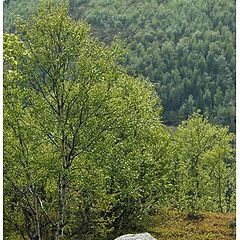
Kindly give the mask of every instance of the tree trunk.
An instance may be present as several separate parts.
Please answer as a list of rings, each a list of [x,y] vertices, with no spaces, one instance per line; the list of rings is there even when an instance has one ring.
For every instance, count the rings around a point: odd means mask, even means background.
[[[38,208],[38,201],[37,196],[34,197],[35,205],[36,220],[36,228],[37,236],[38,240],[41,240],[41,235],[40,226],[40,222]]]

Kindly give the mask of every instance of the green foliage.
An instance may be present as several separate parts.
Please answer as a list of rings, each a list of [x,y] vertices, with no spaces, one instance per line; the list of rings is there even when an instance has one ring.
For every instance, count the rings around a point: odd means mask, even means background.
[[[195,113],[186,121],[179,126],[174,134],[175,155],[173,170],[174,168],[174,180],[176,184],[176,198],[181,207],[193,211],[200,210],[208,210],[225,212],[230,210],[230,208],[234,207],[234,196],[232,190],[234,187],[235,181],[234,176],[230,177],[235,164],[234,159],[234,154],[232,146],[233,135],[228,133],[228,128],[220,128],[209,123],[207,119],[202,116],[198,113]]]
[[[35,13],[37,9],[37,6],[40,4],[41,0],[6,0],[3,2],[4,12],[3,20],[4,24],[4,31],[7,32],[13,32],[15,29],[14,24],[15,26],[16,17],[19,16],[24,19],[26,20],[29,16]],[[52,5],[53,4],[55,4],[60,1],[58,0],[51,0]],[[41,1],[46,3],[51,1],[46,0],[45,1]]]
[[[120,35],[130,50],[128,57],[129,72],[134,75],[141,74],[155,83],[156,89],[162,100],[164,110],[163,121],[168,124],[176,124],[185,119],[198,108],[202,109],[203,114],[209,117],[212,122],[224,125],[229,124],[233,132],[235,128],[235,30],[235,1],[192,1],[188,0],[180,1],[171,0],[167,1],[99,1],[93,0],[84,2],[76,0],[72,0],[70,10],[75,18],[85,18],[94,28],[94,33],[104,41],[110,42],[115,34]],[[218,98],[217,88],[222,92],[222,98]]]
[[[147,1],[127,1],[71,0],[69,6],[70,15],[75,19],[83,18],[93,26],[93,33],[105,42],[111,42],[116,34],[123,39],[130,51],[127,58],[130,74],[135,76],[141,74],[155,83],[156,90],[161,98],[164,109],[163,119],[166,124],[177,124],[197,109],[201,109],[204,115],[209,117],[211,122],[223,125],[229,125],[231,131],[235,131],[235,28],[235,1],[215,1],[203,0],[199,1],[181,0],[159,1],[155,0]],[[17,13],[24,19],[35,10],[38,1],[15,1],[11,0],[4,3],[4,23],[5,31],[13,30],[14,17]],[[53,5],[60,1],[54,0]],[[218,97],[221,90],[222,96]]]
[[[197,112],[184,122],[173,132],[161,123],[160,118],[163,112],[159,99],[154,91],[155,86],[142,77],[135,78],[127,74],[127,70],[121,64],[125,54],[122,50],[118,41],[113,42],[108,46],[91,36],[89,27],[85,22],[72,20],[68,13],[68,6],[64,3],[57,7],[43,2],[36,13],[27,21],[18,19],[14,34],[5,33],[4,38],[4,210],[5,239],[106,239],[136,226],[144,217],[164,206],[175,206],[194,212],[200,210],[228,212],[235,210],[235,171],[234,152],[232,144],[233,135],[228,133],[228,128],[213,125]],[[150,26],[157,30],[159,19],[151,9],[160,7],[157,2],[151,1],[152,5],[137,3],[141,11],[151,12],[152,20],[144,37],[140,32],[135,35],[137,39],[145,38],[137,44],[139,50],[137,54],[150,52],[143,63],[137,55],[135,60],[161,81],[162,98],[170,107],[169,115],[172,120],[178,108],[181,118],[186,118],[190,112],[196,111],[199,100],[205,108],[204,115],[210,115],[213,108],[218,114],[215,120],[224,124],[227,118],[226,113],[231,112],[232,89],[225,87],[218,74],[224,66],[225,61],[222,57],[223,48],[217,44],[218,34],[214,32],[206,32],[206,37],[211,43],[197,47],[186,37],[180,40],[177,53],[182,59],[181,68],[174,68],[176,45],[174,41],[166,41],[159,47]],[[150,56],[158,47],[163,57],[159,63],[163,71],[160,75],[155,71],[156,65]],[[107,21],[100,21],[108,12],[102,13],[102,8],[94,8],[99,10],[99,15],[87,15],[103,27]],[[121,8],[121,1],[99,1],[100,6],[110,7],[114,13],[115,6]],[[136,22],[139,30],[147,21],[146,15],[137,15],[135,11],[135,17],[131,20]],[[115,23],[117,27],[128,28],[128,11]],[[79,1],[80,5],[88,12],[88,6],[95,6],[92,1]],[[195,47],[205,56],[194,56],[188,52]],[[176,4],[169,1],[165,1],[159,5],[164,9]],[[199,98],[195,97],[197,87],[205,84],[209,87],[200,89]],[[229,46],[226,59],[232,59],[233,49]],[[161,12],[161,21],[168,16],[168,10]],[[190,71],[195,65],[195,61],[199,61],[199,70]],[[220,109],[213,104],[226,103],[226,107]],[[201,33],[196,31],[194,38],[201,39]],[[152,48],[146,48],[145,43],[153,42]],[[211,76],[219,80],[219,85],[213,82]],[[231,80],[231,70],[227,69],[228,75]],[[187,91],[183,104],[179,104]],[[163,33],[159,29],[158,35],[163,37]],[[193,73],[196,83],[191,79]],[[197,75],[202,72],[202,79]],[[171,84],[168,79],[175,79]],[[128,61],[132,61],[129,54]],[[184,66],[186,60],[188,65]]]
[[[121,61],[122,55],[117,42],[108,47],[89,36],[89,28],[85,23],[72,21],[67,12],[67,6],[56,8],[41,6],[37,15],[26,22],[19,20],[15,35],[5,34],[4,52],[5,66],[5,112],[4,117],[5,131],[5,229],[12,229],[19,232],[24,237],[45,239],[76,238],[80,237],[89,239],[104,238],[110,231],[120,231],[127,226],[133,226],[140,218],[158,205],[160,200],[165,201],[161,194],[166,190],[166,170],[167,166],[165,154],[168,148],[169,133],[161,124],[159,120],[161,109],[158,98],[153,92],[153,88],[146,80],[130,78],[124,69],[115,62]],[[8,87],[14,83],[14,89]],[[9,230],[6,235],[12,236]],[[159,178],[163,181],[158,183]]]

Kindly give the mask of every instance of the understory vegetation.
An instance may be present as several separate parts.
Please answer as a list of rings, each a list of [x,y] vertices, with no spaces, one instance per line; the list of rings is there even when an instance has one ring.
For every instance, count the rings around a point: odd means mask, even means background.
[[[192,240],[234,240],[236,232],[236,223],[235,214],[231,213],[225,214],[220,213],[204,212],[200,212],[197,218],[194,219],[190,218],[186,212],[180,212],[176,210],[170,209],[162,209],[159,213],[154,216],[149,217],[143,222],[142,227],[146,231],[148,232],[158,240],[181,240],[185,239]]]
[[[198,218],[202,211],[228,214],[235,211],[235,161],[234,134],[226,127],[212,124],[198,109],[173,130],[163,124],[162,117],[164,108],[153,84],[142,76],[131,76],[123,65],[126,54],[118,40],[114,41],[107,45],[92,35],[88,24],[83,21],[75,21],[70,17],[68,4],[63,3],[57,6],[43,2],[35,13],[26,21],[17,18],[13,33],[4,33],[4,216],[4,239],[56,240],[71,239],[97,240],[112,239],[128,229],[137,228],[146,216],[154,215],[164,208],[175,209],[187,213],[190,218]]]

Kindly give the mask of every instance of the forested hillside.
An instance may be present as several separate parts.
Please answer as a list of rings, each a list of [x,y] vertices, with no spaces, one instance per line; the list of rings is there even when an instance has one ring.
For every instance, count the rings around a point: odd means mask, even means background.
[[[153,16],[164,13],[160,8],[166,9],[165,19],[170,22],[182,12],[175,7],[181,5],[172,1],[161,3],[154,2],[142,3],[138,1],[128,3],[100,1],[82,1],[78,4],[48,4],[44,1],[37,7],[35,2],[5,1],[4,64],[3,80],[4,102],[4,197],[4,240],[73,240],[77,239],[92,240],[111,240],[123,233],[147,230],[159,239],[212,239],[233,240],[235,236],[236,181],[235,176],[236,167],[234,141],[235,135],[229,131],[229,127],[212,123],[221,119],[213,114],[215,108],[231,110],[233,115],[224,112],[222,123],[228,118],[234,130],[234,65],[235,53],[233,41],[225,41],[222,35],[207,31],[195,33],[196,40],[186,36],[180,39],[170,27],[175,25],[181,28],[185,23],[164,24],[163,18],[157,17],[155,31],[160,29],[158,20],[172,33],[161,34],[162,40],[158,40],[144,28],[147,18],[137,25],[130,25],[123,18],[115,28],[109,28],[117,20],[109,17],[118,9],[137,21],[151,11]],[[127,56],[120,40],[113,40],[117,29],[121,29],[119,36],[124,39],[131,50]],[[196,110],[198,91],[203,93],[203,110]],[[25,5],[27,10],[22,13],[22,19],[10,15],[13,10],[17,12]],[[168,127],[165,123],[176,123],[182,118],[187,118],[175,127]],[[92,29],[87,22],[78,19],[81,15],[96,26]],[[145,55],[145,46],[156,46],[157,51],[149,47],[149,55]],[[223,32],[233,40],[231,27]],[[187,102],[179,103],[190,90]],[[137,43],[137,36],[149,36]],[[225,71],[230,71],[228,81],[224,77]],[[188,12],[193,14],[190,27],[198,13]],[[149,76],[156,70],[159,78]],[[133,50],[140,44],[143,51]],[[210,121],[202,112],[210,114]],[[16,19],[16,24],[12,26],[11,19]],[[138,61],[141,67],[133,65]],[[157,58],[159,63],[152,65]],[[222,18],[218,25],[225,22]],[[198,59],[202,64],[195,64]]]
[[[126,1],[122,0],[72,0],[70,4],[70,12],[74,19],[83,18],[93,26],[93,31],[101,40],[109,43],[117,35],[124,40],[129,50],[126,63],[130,74],[135,76],[141,74],[154,82],[157,91],[161,99],[164,110],[163,119],[166,124],[177,124],[198,108],[202,110],[205,116],[209,117],[212,122],[224,125],[230,125],[232,131],[235,131],[235,1],[215,0],[184,0],[180,1],[172,0]],[[18,13],[25,18],[36,7],[38,0],[30,1],[21,0],[17,1],[10,0],[5,5],[5,26],[6,30],[10,28],[12,21],[11,13]]]

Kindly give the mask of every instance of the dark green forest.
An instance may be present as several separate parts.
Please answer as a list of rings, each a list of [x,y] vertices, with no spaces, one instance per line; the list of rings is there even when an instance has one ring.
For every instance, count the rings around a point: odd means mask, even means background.
[[[154,83],[155,88],[161,99],[164,110],[162,118],[165,124],[176,125],[195,111],[200,108],[204,115],[209,117],[212,123],[230,126],[231,131],[235,131],[235,43],[235,1],[215,0],[184,0],[180,1],[172,0],[126,1],[122,0],[70,0],[70,15],[75,19],[83,19],[92,25],[92,33],[97,36],[103,41],[109,43],[117,36],[123,41],[128,51],[127,58],[124,64],[128,65],[128,73],[134,76],[142,75]],[[34,11],[39,0],[28,1],[24,0],[19,1],[7,0],[4,6],[4,24],[5,30],[12,29],[13,17],[16,13],[25,18]]]
[[[19,1],[4,1],[4,71],[3,75],[4,109],[4,240],[78,240],[111,240],[123,233],[142,231],[144,222],[150,217],[157,216],[163,211],[185,214],[184,220],[193,221],[203,218],[201,213],[228,218],[236,209],[235,176],[236,167],[234,139],[235,119],[235,28],[234,22],[235,4],[218,1],[150,1],[146,3],[139,1],[100,1],[57,2]],[[198,237],[193,235],[193,239],[216,239],[214,230],[210,235]],[[166,239],[187,239],[181,235]],[[228,236],[223,235],[223,239],[233,239],[234,235]]]

